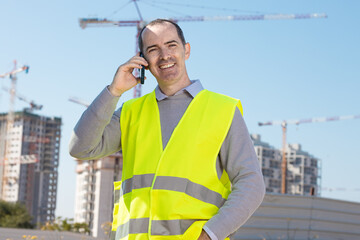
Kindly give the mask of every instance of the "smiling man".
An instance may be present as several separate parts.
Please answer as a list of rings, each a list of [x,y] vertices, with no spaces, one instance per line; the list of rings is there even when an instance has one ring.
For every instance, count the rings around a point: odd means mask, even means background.
[[[145,57],[138,54],[119,67],[111,84],[104,89],[84,113],[75,128],[70,144],[70,155],[83,160],[104,157],[122,149],[123,155],[123,166],[122,181],[115,184],[118,191],[114,214],[112,239],[226,239],[244,224],[261,203],[265,191],[262,175],[256,155],[241,113],[242,109],[239,100],[205,90],[199,80],[191,81],[186,70],[185,62],[190,56],[190,44],[186,42],[182,31],[178,25],[168,20],[158,19],[145,26],[139,35],[139,47]],[[133,75],[133,69],[140,69],[142,65],[149,69],[158,82],[158,87],[152,92],[142,97],[125,102],[121,108],[115,111],[117,102],[123,93],[138,84],[140,80]]]

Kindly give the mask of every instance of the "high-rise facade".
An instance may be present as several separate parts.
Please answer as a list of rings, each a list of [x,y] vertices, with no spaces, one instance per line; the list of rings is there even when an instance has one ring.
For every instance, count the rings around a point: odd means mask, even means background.
[[[0,114],[0,199],[10,202],[21,202],[25,204],[29,212],[33,218],[33,224],[43,224],[49,221],[55,220],[55,216],[57,189],[59,158],[59,154],[61,131],[61,118],[55,117],[46,117],[24,111],[14,113],[14,117],[13,121],[8,121],[8,113]]]
[[[113,181],[120,181],[122,170],[122,157],[121,152],[96,160],[85,160],[87,161],[77,160],[76,173],[77,173],[76,182],[75,211],[75,216],[74,221],[80,223],[87,223],[89,226],[91,235],[100,239],[107,239],[108,235],[111,231],[112,213],[114,203],[113,196]]]
[[[286,185],[287,194],[300,195],[320,195],[320,178],[321,176],[320,172],[321,168],[320,164],[320,160],[302,149],[300,144],[287,144],[286,153],[287,168]],[[281,193],[281,180],[282,172],[281,174],[282,151],[271,146],[269,144],[262,141],[260,135],[252,134],[251,137],[253,141],[255,150],[259,160],[262,170],[266,187],[266,191],[269,193]]]
[[[253,140],[255,151],[257,155],[262,171],[266,188],[266,192],[273,193],[281,193],[281,152],[268,144],[268,143],[262,141],[260,135],[256,134],[252,134],[251,139]]]
[[[300,144],[288,144],[286,149],[287,169],[287,192],[296,195],[304,195],[302,196],[311,195],[320,195],[321,191],[320,178],[321,180],[321,169],[320,160],[302,149]]]

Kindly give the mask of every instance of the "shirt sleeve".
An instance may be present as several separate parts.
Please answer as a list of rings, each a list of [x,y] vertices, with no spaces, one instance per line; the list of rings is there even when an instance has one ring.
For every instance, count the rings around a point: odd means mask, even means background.
[[[260,205],[265,195],[265,187],[259,163],[248,131],[240,111],[236,109],[232,123],[228,133],[219,153],[221,163],[228,175],[232,184],[232,191],[224,204],[214,216],[204,225],[220,240],[224,239],[232,234],[242,226],[250,217]]]
[[[212,240],[218,240],[217,236],[205,225],[204,224],[203,229],[207,234],[210,238]]]
[[[120,130],[120,116],[121,108],[116,111],[115,110],[119,98],[112,95],[106,87],[84,112],[75,127],[69,143],[69,151],[71,156],[82,160],[97,159],[119,151],[121,147]]]

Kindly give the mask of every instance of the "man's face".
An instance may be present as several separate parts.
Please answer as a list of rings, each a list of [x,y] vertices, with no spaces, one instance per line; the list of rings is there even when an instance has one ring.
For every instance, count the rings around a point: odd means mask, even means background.
[[[186,69],[185,62],[190,56],[190,46],[188,43],[184,46],[181,41],[174,26],[170,23],[163,23],[161,24],[157,24],[153,26],[149,26],[142,32],[143,46],[143,53],[149,65],[149,70],[157,80],[160,87],[175,85],[188,80]]]

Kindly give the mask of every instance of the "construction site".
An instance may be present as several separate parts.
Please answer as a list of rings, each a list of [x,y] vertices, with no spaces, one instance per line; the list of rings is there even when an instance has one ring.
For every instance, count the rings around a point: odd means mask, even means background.
[[[291,11],[286,13],[249,11],[248,13],[230,6],[212,7],[202,3],[134,0],[121,3],[108,14],[98,17],[96,13],[82,18],[85,11],[77,13],[77,22],[71,22],[71,27],[75,26],[79,44],[74,40],[62,39],[70,49],[64,62],[74,58],[75,62],[58,72],[58,64],[54,59],[50,76],[56,79],[54,90],[42,92],[47,96],[40,100],[56,110],[56,114],[42,114],[43,106],[33,101],[40,94],[26,84],[25,97],[17,90],[23,79],[31,78],[33,64],[19,66],[15,60],[12,70],[0,68],[2,87],[0,122],[0,200],[12,203],[20,202],[25,205],[32,218],[33,229],[0,228],[0,238],[15,240],[25,239],[39,239],[100,240],[109,239],[113,220],[114,203],[117,201],[113,183],[121,180],[123,167],[123,156],[121,151],[100,159],[81,160],[72,158],[68,153],[67,144],[77,120],[99,92],[111,79],[113,73],[107,75],[110,60],[118,62],[118,50],[125,55],[138,54],[138,40],[141,29],[151,20],[147,14],[154,8],[176,16],[167,18],[177,23],[193,34],[203,31],[201,35],[210,33],[213,26],[232,26],[246,22],[264,22],[268,28],[273,24],[285,25],[296,32],[298,27],[320,29],[331,18],[330,14],[320,11]],[[328,197],[329,190],[334,195],[355,195],[359,193],[358,183],[351,185],[341,182],[346,174],[356,179],[346,163],[346,157],[339,159],[338,155],[331,155],[341,143],[345,145],[347,134],[353,136],[358,132],[360,115],[346,115],[338,109],[352,104],[343,104],[332,112],[328,111],[320,114],[337,115],[330,117],[313,117],[323,106],[309,113],[300,107],[303,103],[309,109],[316,101],[296,100],[302,103],[294,106],[293,96],[307,93],[309,86],[304,90],[299,86],[302,79],[291,81],[285,76],[281,85],[275,79],[278,74],[265,69],[263,82],[254,84],[248,89],[246,76],[241,76],[243,86],[233,82],[233,70],[226,70],[231,75],[225,75],[220,91],[240,99],[245,108],[244,116],[261,169],[266,189],[266,195],[261,205],[242,227],[232,235],[229,239],[264,240],[279,239],[290,240],[331,239],[360,240],[360,199]],[[282,48],[288,34],[281,35],[284,41],[272,30],[275,37],[273,43],[274,51],[265,63],[251,55],[240,42],[247,38],[238,31],[234,32],[233,47],[221,46],[233,55],[232,64],[245,55],[247,62],[272,66],[269,62],[276,58],[280,62],[278,71],[288,68],[291,76],[295,70],[285,64],[293,56],[275,57]],[[54,222],[63,214],[76,223],[85,223],[89,229],[88,233],[76,233],[40,230],[41,226]],[[322,135],[329,139],[334,136],[323,134],[330,131],[345,133],[336,135],[338,142],[335,148],[330,143],[323,148],[326,153],[317,150],[324,142],[315,143],[301,136],[305,130],[298,127],[311,126],[311,136]],[[122,101],[140,97],[156,86],[148,70],[146,75],[153,83],[137,84]],[[196,50],[204,44],[208,49],[215,45],[215,40],[207,39],[209,46],[200,38],[189,36],[195,39],[194,55],[199,56]],[[297,120],[286,120],[259,122],[265,118],[276,118],[275,112],[284,118],[298,112]],[[129,31],[133,34],[124,40],[126,44],[117,46],[109,40],[115,36],[120,38]],[[202,82],[208,84],[209,89],[217,91],[220,84],[207,83],[212,76],[210,72]],[[304,31],[295,36],[311,43],[315,35],[306,38]],[[299,42],[288,48],[303,54]],[[194,75],[203,68],[203,63],[194,61],[197,70],[192,70]],[[337,164],[329,175],[329,161],[332,157]],[[213,10],[216,14],[207,15],[196,14],[202,10]],[[182,9],[196,9],[190,14],[177,14]],[[273,36],[268,33],[256,37],[265,41]],[[315,97],[322,87],[315,87],[309,95]],[[354,132],[341,129],[345,124],[353,126]],[[252,69],[249,74],[259,77],[260,71]],[[358,156],[354,156],[352,165],[356,168]],[[42,75],[42,70],[37,70],[35,79]],[[93,93],[82,98],[82,91]],[[339,185],[334,185],[333,178],[339,178]],[[92,53],[98,60],[91,64]],[[135,78],[140,76],[139,71],[134,71]],[[19,110],[18,103],[27,106]],[[223,35],[224,45],[229,36]],[[210,34],[221,36],[217,30]],[[321,39],[317,45],[321,46],[325,40]],[[300,130],[295,134],[291,126]],[[326,130],[317,134],[317,128]],[[228,65],[220,65],[224,69],[229,69]],[[337,170],[344,175],[335,176]],[[357,114],[352,107],[350,114]],[[357,100],[350,99],[353,106]],[[223,58],[217,55],[216,62]],[[100,8],[92,10],[102,13]],[[63,213],[65,209],[73,215]],[[94,70],[88,75],[83,72]],[[280,41],[278,49],[274,44]],[[83,52],[77,52],[81,45]],[[249,38],[247,43],[256,41]],[[304,63],[299,60],[297,67]],[[227,14],[217,14],[221,10]],[[242,25],[244,32],[249,31]],[[213,65],[205,67],[215,69]],[[276,94],[281,99],[276,101]],[[251,105],[253,100],[258,105]],[[101,38],[102,34],[109,39]],[[300,116],[309,117],[303,120]],[[263,140],[271,138],[271,142]],[[125,14],[119,17],[119,12]],[[100,71],[96,72],[98,64]]]
[[[10,94],[10,112],[0,114],[0,177],[1,181],[0,188],[0,199],[9,202],[20,202],[24,204],[32,217],[32,224],[39,226],[47,222],[55,220],[59,160],[61,129],[61,118],[55,117],[47,117],[35,114],[33,110],[39,110],[43,107],[27,100],[26,98],[16,93],[17,74],[21,72],[28,72],[29,67],[25,66],[17,68],[15,61],[14,69],[7,73],[1,75],[2,78],[9,77],[11,81],[11,89],[2,88]],[[26,102],[31,106],[20,112],[14,112],[14,107],[16,98]]]

